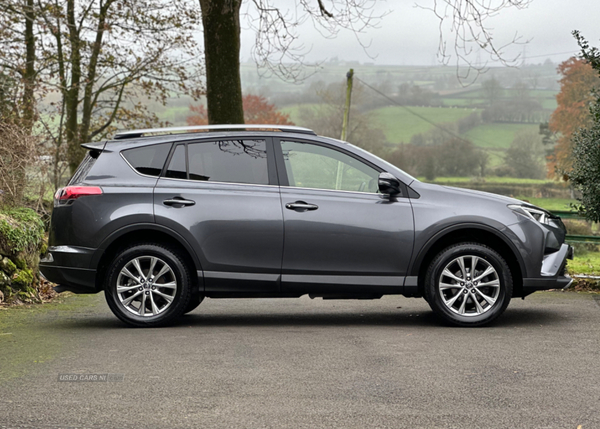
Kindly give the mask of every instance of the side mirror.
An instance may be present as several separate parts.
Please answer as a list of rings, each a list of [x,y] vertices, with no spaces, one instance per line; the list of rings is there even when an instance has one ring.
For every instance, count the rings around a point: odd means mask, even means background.
[[[386,172],[382,172],[379,176],[378,181],[378,187],[379,191],[383,194],[396,195],[401,193],[400,184],[399,180],[391,174]]]

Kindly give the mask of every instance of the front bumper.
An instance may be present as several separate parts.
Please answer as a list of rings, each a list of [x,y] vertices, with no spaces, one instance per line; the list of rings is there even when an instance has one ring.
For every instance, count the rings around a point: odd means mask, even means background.
[[[563,243],[558,251],[544,256],[541,269],[541,276],[534,278],[523,278],[523,297],[540,290],[559,289],[566,289],[573,281],[573,279],[564,274],[567,259],[573,259],[574,254],[573,249],[570,245]]]

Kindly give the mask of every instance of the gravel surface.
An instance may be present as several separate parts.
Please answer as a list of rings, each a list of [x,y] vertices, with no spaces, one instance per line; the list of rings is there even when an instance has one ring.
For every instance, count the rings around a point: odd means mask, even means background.
[[[31,355],[44,354],[27,341],[40,337],[56,345],[50,356],[19,370],[18,375],[0,381],[0,428],[396,428],[581,428],[600,428],[600,302],[588,294],[548,292],[513,300],[506,313],[493,326],[482,328],[452,328],[441,325],[423,300],[390,296],[375,301],[331,301],[300,299],[207,300],[176,326],[158,329],[127,329],[109,312],[102,295],[90,297],[87,305],[67,311],[46,311],[19,321],[18,326],[2,325],[0,340],[0,366],[18,365],[8,356],[20,347],[32,347]],[[112,374],[109,382],[59,382],[59,374]]]

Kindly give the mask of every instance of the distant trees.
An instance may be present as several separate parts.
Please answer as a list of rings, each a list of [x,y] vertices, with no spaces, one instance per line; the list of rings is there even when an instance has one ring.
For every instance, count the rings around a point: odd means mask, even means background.
[[[485,99],[490,106],[492,106],[502,98],[504,91],[499,81],[493,77],[492,78],[482,82],[482,89]]]
[[[322,103],[318,106],[301,108],[299,115],[302,124],[307,124],[318,134],[338,139],[341,135],[345,98],[345,81],[320,88],[316,91]],[[356,106],[361,105],[366,96],[363,85],[355,81],[353,92],[349,126],[347,133],[347,141],[381,156],[385,156],[387,141],[385,135],[369,113],[364,113]]]
[[[518,133],[507,150],[505,156],[505,165],[511,173],[512,177],[524,178],[541,179],[545,177],[545,151],[541,136],[537,130],[526,130]]]
[[[248,94],[243,97],[243,104],[244,122],[248,124],[263,124],[286,125],[295,125],[291,121],[289,115],[279,112],[274,104],[269,103],[265,97],[261,96]],[[190,125],[205,125],[209,124],[208,113],[206,107],[203,104],[190,106],[190,111],[194,113],[187,117],[186,122]]]
[[[509,91],[510,97],[507,98],[502,96],[505,92],[494,79],[484,82],[483,87],[484,96],[489,104],[487,108],[483,111],[481,116],[484,121],[489,122],[507,122],[536,123],[545,120],[546,116],[541,104],[535,99],[531,97],[528,85],[520,81],[515,83]]]
[[[550,130],[558,135],[553,155],[548,162],[548,174],[553,176],[557,173],[569,175],[573,162],[573,147],[572,136],[574,132],[580,128],[589,126],[593,123],[590,113],[590,105],[595,99],[594,90],[600,87],[600,77],[586,57],[582,58],[573,57],[565,61],[558,66],[558,70],[562,77],[560,81],[561,89],[557,96],[558,107],[551,115],[549,125]]]
[[[411,174],[417,176],[422,176],[431,181],[437,177],[455,177],[479,175],[485,175],[489,156],[481,149],[475,146],[471,141],[459,138],[451,138],[438,145],[418,146],[411,144],[401,144],[386,156],[389,161]]]

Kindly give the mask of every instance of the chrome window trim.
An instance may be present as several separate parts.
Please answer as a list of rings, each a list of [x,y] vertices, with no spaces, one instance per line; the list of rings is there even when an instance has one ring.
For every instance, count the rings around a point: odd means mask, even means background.
[[[388,194],[366,192],[356,191],[337,190],[320,188],[307,188],[303,187],[287,186],[280,186],[280,188],[292,189],[307,190],[313,190],[331,192],[349,193],[352,194],[366,195],[383,196]]]
[[[246,186],[260,187],[277,188],[280,186],[276,185],[254,184],[245,183],[229,182],[205,181],[186,179],[171,178],[162,176],[157,178],[163,180],[168,180],[184,182],[188,183],[211,184],[225,185]]]

